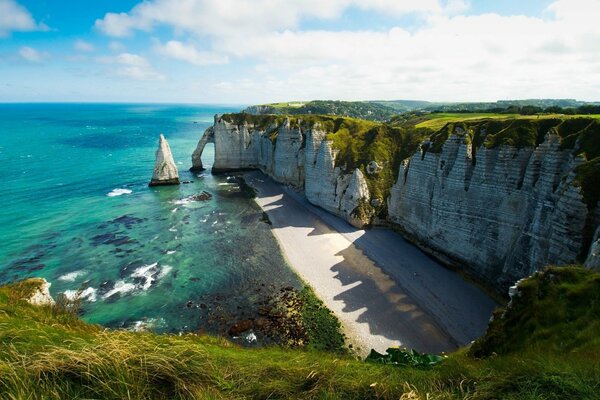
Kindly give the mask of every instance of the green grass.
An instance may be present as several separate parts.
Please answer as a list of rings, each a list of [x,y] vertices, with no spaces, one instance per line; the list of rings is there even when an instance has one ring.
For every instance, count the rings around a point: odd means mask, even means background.
[[[553,268],[521,283],[521,295],[501,320],[499,311],[487,335],[470,349],[463,349],[451,354],[440,363],[426,369],[366,363],[347,355],[310,349],[296,350],[281,348],[243,349],[221,338],[191,335],[178,336],[110,330],[81,322],[69,309],[61,306],[33,306],[20,300],[35,283],[25,282],[0,288],[0,398],[5,399],[60,399],[83,398],[122,399],[397,399],[597,399],[600,388],[599,313],[600,274],[579,268]]]
[[[475,121],[487,119],[502,120],[510,120],[517,119],[530,120],[553,119],[589,118],[600,119],[600,115],[573,115],[553,114],[531,115],[508,114],[492,113],[433,113],[422,116],[417,120],[415,126],[421,128],[428,128],[434,130],[442,129],[447,123],[470,121]]]

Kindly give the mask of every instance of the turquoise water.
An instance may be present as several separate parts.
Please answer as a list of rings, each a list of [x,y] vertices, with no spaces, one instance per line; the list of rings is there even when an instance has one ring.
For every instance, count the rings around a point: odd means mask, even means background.
[[[0,180],[2,184],[2,206],[0,210],[0,284],[35,275],[50,280],[52,295],[81,293],[84,320],[112,327],[133,328],[142,325],[160,332],[199,331],[222,333],[226,326],[255,311],[260,296],[287,286],[300,287],[300,283],[284,262],[278,247],[256,204],[240,195],[237,185],[228,183],[226,176],[213,176],[207,171],[196,174],[188,172],[191,154],[204,129],[212,124],[214,114],[238,110],[222,107],[203,106],[28,104],[24,105],[0,105]],[[164,133],[169,142],[183,181],[194,181],[177,187],[148,188],[147,184],[151,176],[159,133]],[[214,196],[208,201],[191,201],[186,198],[205,190]],[[213,146],[208,145],[204,154],[204,163],[209,169],[214,157]]]

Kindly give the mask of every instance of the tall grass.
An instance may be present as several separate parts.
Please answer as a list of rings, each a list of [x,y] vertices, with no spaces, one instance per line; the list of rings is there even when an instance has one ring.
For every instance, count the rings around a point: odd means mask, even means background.
[[[578,351],[559,351],[540,335],[516,339],[513,335],[523,335],[521,331],[508,329],[499,353],[491,352],[476,359],[466,348],[454,353],[430,370],[366,363],[347,355],[311,350],[292,350],[279,347],[243,349],[221,338],[188,334],[181,336],[111,330],[81,322],[69,310],[59,306],[33,306],[14,297],[26,287],[17,285],[17,292],[10,286],[0,288],[0,398],[5,399],[252,399],[555,399],[597,399],[600,392],[599,341],[587,339],[588,333],[579,337]],[[583,322],[579,319],[597,318],[598,304],[594,302],[598,273],[578,270],[556,281],[559,286],[554,293],[588,302],[587,310],[578,306],[568,320],[555,324],[561,331],[560,335],[550,337],[551,342],[563,336],[564,330],[573,329]],[[543,274],[524,284],[534,300],[539,294],[530,288],[540,288],[547,292],[555,286]],[[562,299],[550,296],[542,298],[543,306],[556,309],[562,307]],[[508,322],[530,309],[517,307],[506,313]],[[506,341],[518,343],[514,348],[505,345]],[[534,311],[542,304],[535,302]],[[498,333],[495,327],[489,334]]]

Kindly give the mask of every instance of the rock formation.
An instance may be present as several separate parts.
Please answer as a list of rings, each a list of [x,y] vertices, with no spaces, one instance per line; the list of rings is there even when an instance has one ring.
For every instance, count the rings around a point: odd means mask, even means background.
[[[156,152],[156,160],[152,178],[148,186],[173,185],[177,185],[180,183],[177,168],[173,159],[169,145],[167,141],[161,133],[158,148]]]
[[[407,234],[423,246],[447,257],[451,263],[469,268],[472,274],[497,287],[504,287],[548,264],[573,264],[581,250],[582,234],[586,220],[587,208],[579,188],[573,185],[573,176],[568,175],[580,161],[561,149],[556,135],[548,133],[543,143],[536,148],[517,148],[505,146],[489,149],[482,147],[476,152],[477,162],[473,162],[471,145],[464,143],[461,136],[454,134],[447,140],[440,153],[417,153],[401,165],[397,181],[388,200],[388,218],[400,226]]]
[[[489,286],[503,292],[516,281],[549,264],[561,265],[583,262],[590,268],[600,268],[600,216],[599,207],[587,205],[575,171],[586,160],[570,148],[563,148],[557,131],[545,129],[546,135],[539,145],[513,147],[506,145],[474,147],[460,126],[454,129],[443,143],[426,142],[418,152],[401,162],[396,181],[390,189],[388,199],[370,191],[369,181],[385,172],[378,160],[350,169],[335,163],[338,152],[319,122],[307,126],[283,117],[250,118],[242,114],[225,118],[216,116],[214,125],[215,157],[213,172],[258,168],[277,181],[303,188],[308,201],[346,219],[355,226],[363,227],[373,222],[375,211],[387,210],[386,222],[395,225],[409,239],[444,262],[466,270]]]
[[[27,300],[30,304],[37,305],[52,305],[56,303],[50,294],[49,287],[52,285],[43,278],[33,278],[28,280],[30,282],[36,284],[37,288],[33,291],[31,295]]]
[[[192,166],[189,171],[196,172],[203,171],[204,169],[201,158],[203,150],[207,143],[214,141],[214,131],[212,126],[206,130],[197,145],[197,146],[192,155]]]
[[[370,222],[370,217],[361,211],[361,204],[370,202],[368,186],[362,172],[357,169],[348,174],[334,164],[335,155],[330,141],[326,141],[326,133],[318,124],[309,129],[302,129],[298,126],[292,126],[289,119],[284,119],[280,125],[272,123],[264,127],[255,126],[247,121],[238,124],[227,121],[216,115],[212,133],[215,144],[215,159],[213,167],[214,173],[236,170],[259,169],[279,182],[305,188],[306,197],[310,202],[345,218],[352,224],[362,228]],[[206,131],[196,149],[196,154],[201,154],[206,141]]]

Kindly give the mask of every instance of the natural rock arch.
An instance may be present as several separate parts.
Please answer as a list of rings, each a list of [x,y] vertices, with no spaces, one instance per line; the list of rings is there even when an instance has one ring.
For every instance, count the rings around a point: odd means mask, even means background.
[[[214,130],[213,125],[205,130],[203,135],[198,143],[196,148],[192,154],[192,166],[189,171],[196,172],[205,170],[202,163],[201,157],[205,147],[207,143],[214,143]]]

